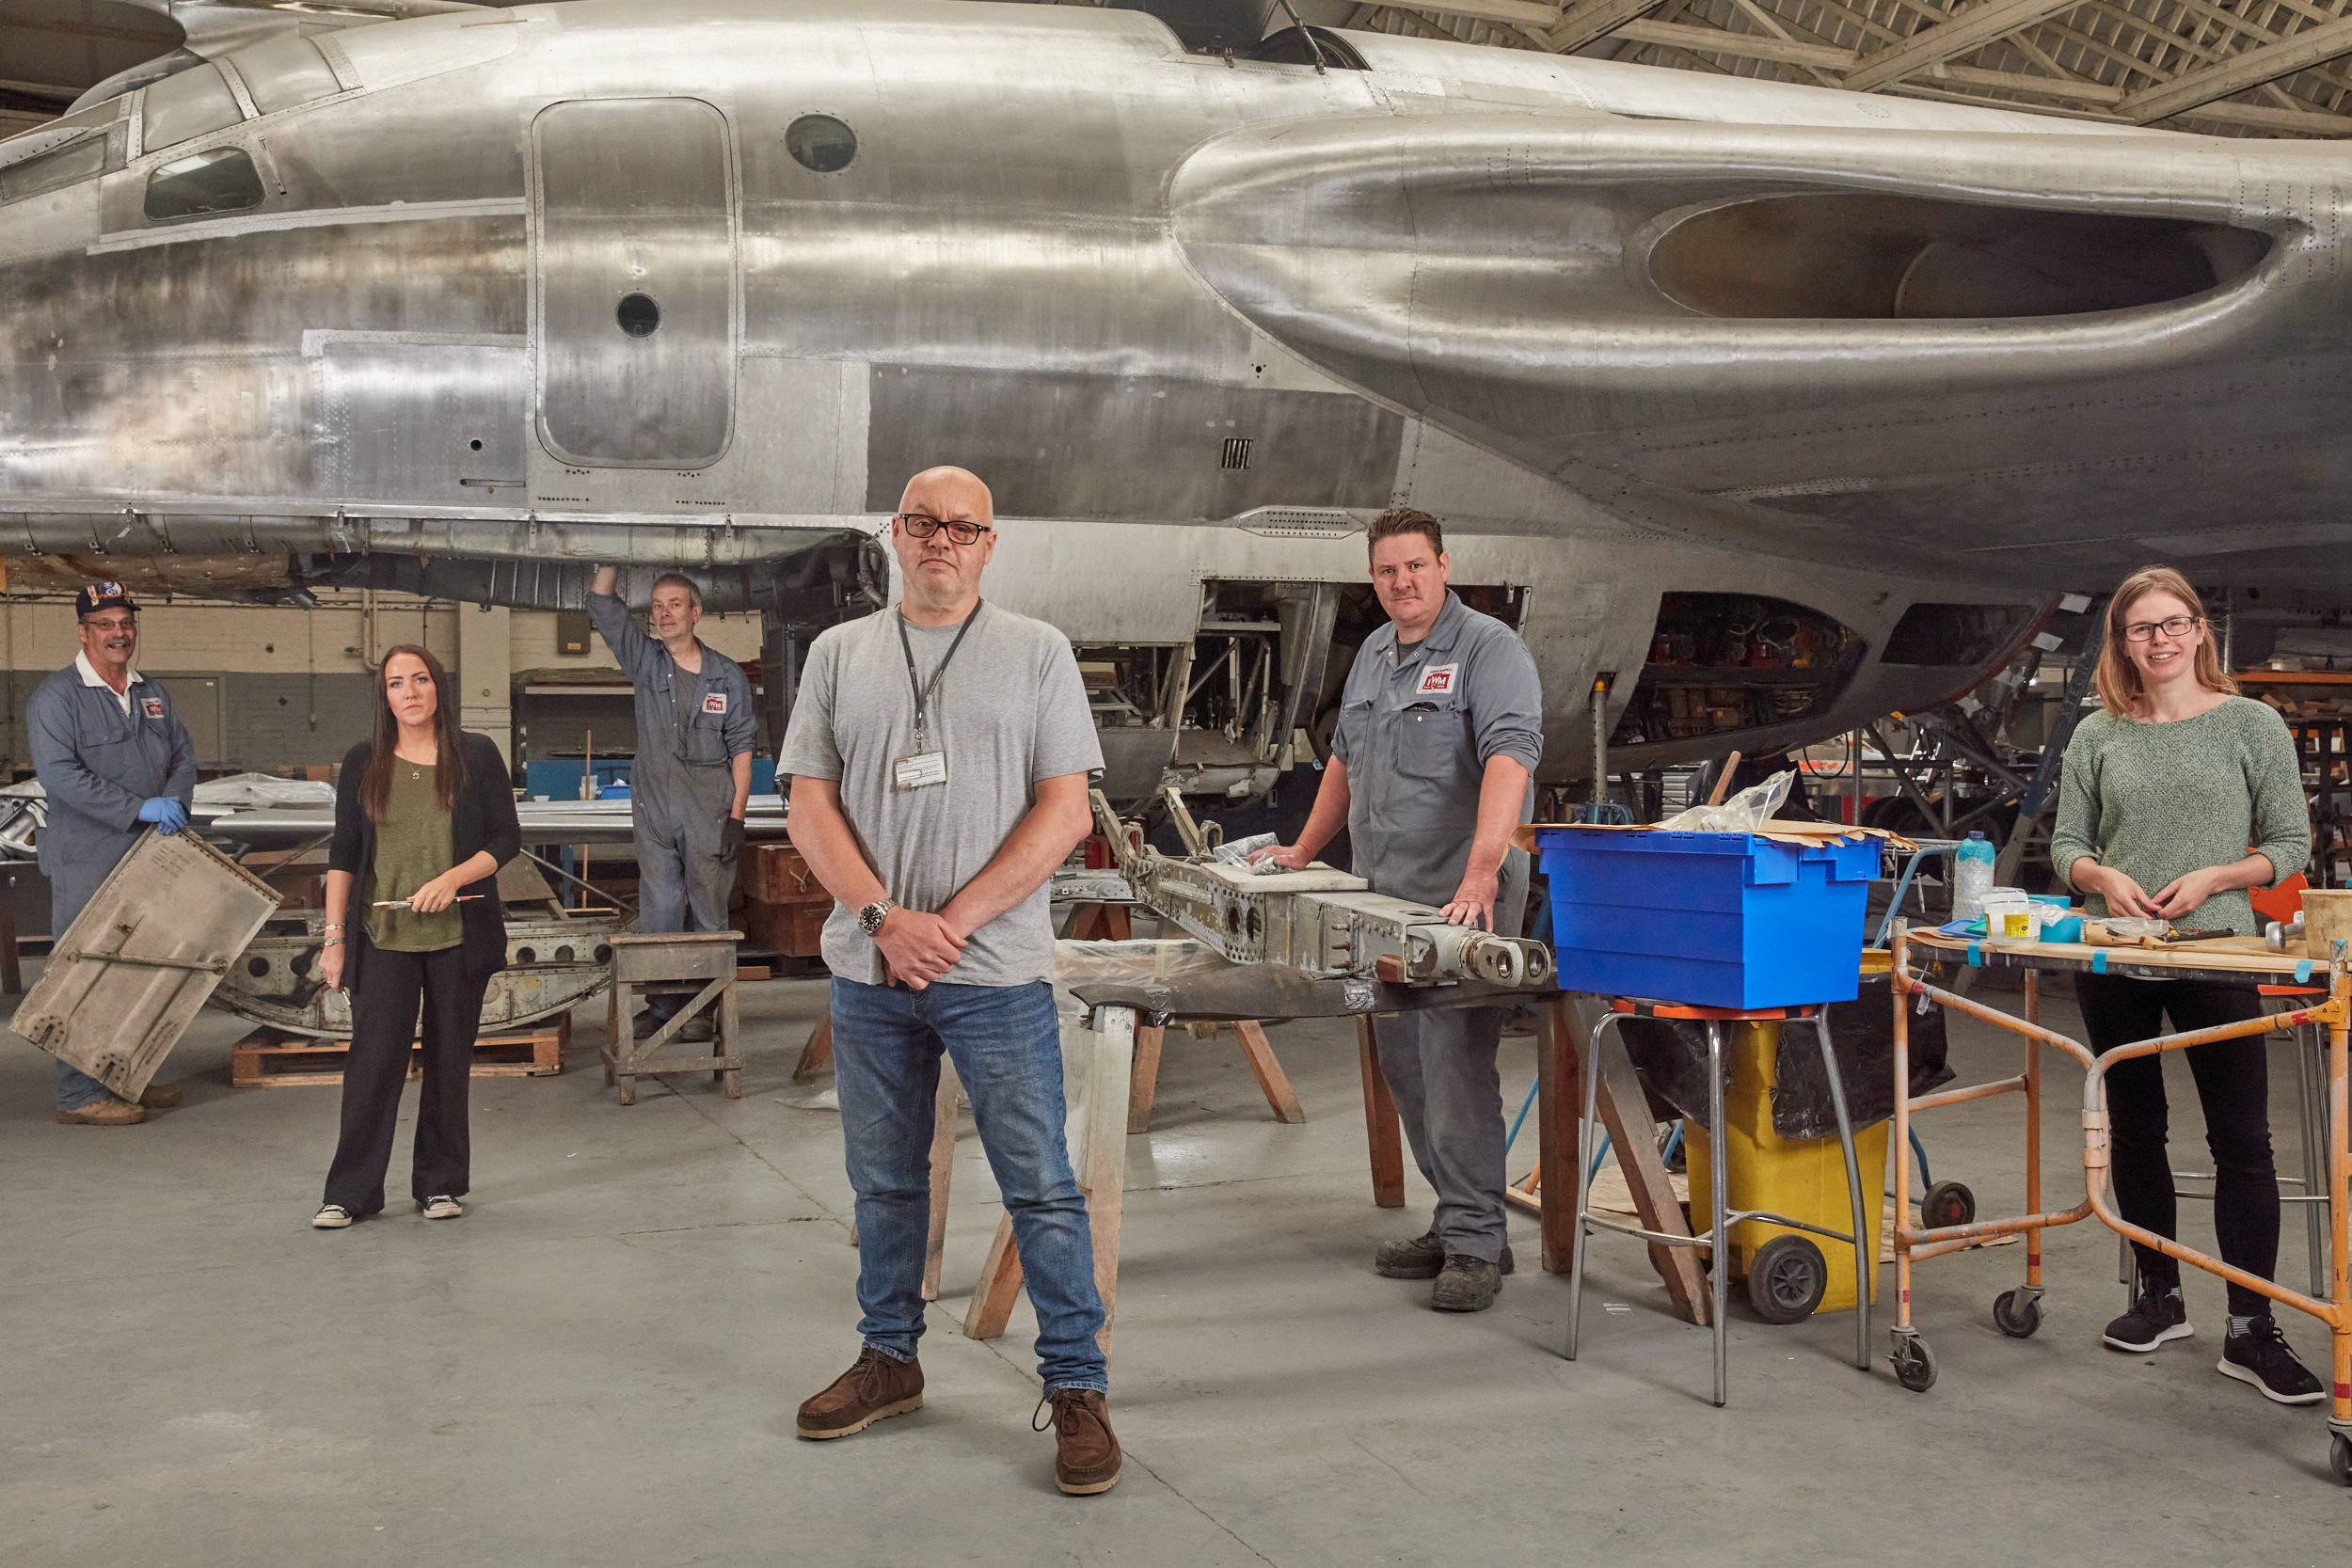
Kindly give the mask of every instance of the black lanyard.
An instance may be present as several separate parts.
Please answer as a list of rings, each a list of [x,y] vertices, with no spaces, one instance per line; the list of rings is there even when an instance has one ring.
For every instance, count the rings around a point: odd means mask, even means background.
[[[914,709],[916,752],[921,753],[927,750],[927,704],[930,698],[935,696],[942,677],[979,612],[981,603],[976,600],[975,607],[961,625],[956,636],[927,686],[920,682],[902,608],[898,614],[898,632],[906,660]]]

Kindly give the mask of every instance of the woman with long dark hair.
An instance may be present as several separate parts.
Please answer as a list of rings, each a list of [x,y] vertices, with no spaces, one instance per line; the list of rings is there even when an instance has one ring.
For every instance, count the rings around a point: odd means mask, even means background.
[[[387,653],[374,685],[372,737],[347,752],[339,776],[321,973],[326,986],[351,990],[353,1036],[342,1080],[341,1136],[313,1227],[338,1229],[380,1212],[412,1040],[421,1039],[422,1085],[413,1148],[412,1194],[426,1219],[459,1218],[469,1184],[469,1090],[472,1053],[487,983],[505,964],[505,937],[495,873],[520,849],[519,829],[504,761],[489,737],[458,730],[455,695],[437,658],[423,647],[400,644]]]
[[[2312,842],[2296,744],[2275,709],[2241,696],[2219,662],[2197,594],[2176,571],[2150,567],[2125,579],[2110,600],[2096,682],[2103,711],[2084,718],[2067,750],[2051,863],[2097,917],[2145,917],[2250,935],[2260,933],[2246,889],[2275,884],[2304,867]],[[2190,1047],[2185,1053],[2200,1096],[2215,1170],[2214,1219],[2222,1259],[2265,1280],[2274,1275],[2281,1212],[2269,1139],[2266,1043],[2258,1035]],[[2176,1190],[2168,1154],[2168,1110],[2161,1055],[2120,1062],[2107,1072],[2113,1190],[2123,1219],[2169,1240],[2177,1237]],[[2254,985],[2079,974],[2074,986],[2090,1045],[2101,1053],[2162,1034],[2166,1014],[2178,1033],[2248,1021],[2265,1012]],[[2325,1388],[2290,1351],[2260,1292],[2228,1284],[2228,1328],[2218,1370],[2284,1404],[2316,1402]],[[2137,1244],[2132,1307],[2106,1326],[2104,1343],[2135,1354],[2190,1335],[2176,1259]]]

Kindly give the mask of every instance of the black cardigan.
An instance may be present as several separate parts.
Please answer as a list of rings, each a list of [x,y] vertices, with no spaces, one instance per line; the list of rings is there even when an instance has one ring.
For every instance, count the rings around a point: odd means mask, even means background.
[[[501,867],[520,851],[520,830],[505,763],[493,740],[477,733],[461,734],[465,783],[453,803],[451,817],[453,847],[458,865],[485,849]],[[335,829],[329,851],[329,870],[350,873],[362,884],[373,868],[376,830],[362,805],[361,789],[373,745],[363,741],[347,752],[338,781]],[[481,895],[473,902],[460,905],[466,973],[478,978],[504,969],[506,949],[503,915],[494,875],[459,891]],[[356,980],[356,966],[364,948],[365,914],[354,907],[346,910],[346,985]]]

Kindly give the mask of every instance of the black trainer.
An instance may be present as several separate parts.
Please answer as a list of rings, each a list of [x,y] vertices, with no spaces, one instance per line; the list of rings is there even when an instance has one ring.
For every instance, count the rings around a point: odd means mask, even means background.
[[[2185,1303],[2178,1284],[2158,1285],[2141,1276],[2130,1310],[2109,1323],[2103,1334],[2103,1342],[2111,1348],[2129,1353],[2153,1351],[2168,1341],[2193,1337],[2194,1330],[2186,1320]]]
[[[1375,1272],[1385,1277],[1406,1279],[1435,1278],[1445,1268],[1446,1253],[1438,1233],[1433,1230],[1416,1238],[1381,1243],[1375,1254]],[[1506,1243],[1502,1251],[1500,1268],[1502,1274],[1508,1275],[1516,1271],[1511,1247]]]
[[[2295,1355],[2271,1315],[2265,1313],[2252,1319],[2247,1333],[2227,1335],[2217,1370],[2225,1376],[2251,1385],[2276,1403],[2297,1405],[2316,1402],[2324,1397],[2325,1386]]]

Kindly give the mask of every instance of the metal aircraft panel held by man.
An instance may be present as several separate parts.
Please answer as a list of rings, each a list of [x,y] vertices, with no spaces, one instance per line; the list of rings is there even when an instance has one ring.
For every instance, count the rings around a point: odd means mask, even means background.
[[[993,593],[1068,631],[1085,661],[1118,793],[1264,787],[1327,712],[1365,600],[1362,525],[1393,502],[1445,519],[1456,587],[1521,629],[1546,677],[1549,780],[1589,768],[1597,681],[1628,767],[1795,744],[1963,691],[2025,644],[2057,594],[2161,554],[2217,582],[2310,581],[2347,480],[2345,154],[2332,143],[2221,140],[1373,34],[1316,31],[1258,59],[1191,54],[1140,11],[921,0],[580,0],[262,36],[0,145],[0,545],[19,563],[255,594],[358,582],[520,606],[577,606],[594,562],[694,572],[717,607],[760,610],[787,702],[798,650],[821,626],[887,596],[886,565],[867,539],[911,472],[955,462],[989,480],[1005,527]]]

